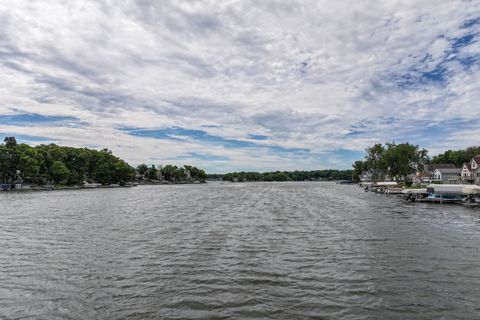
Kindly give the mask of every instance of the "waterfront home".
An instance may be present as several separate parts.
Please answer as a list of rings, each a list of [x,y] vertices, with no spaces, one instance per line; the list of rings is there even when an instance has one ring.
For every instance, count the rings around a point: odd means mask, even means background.
[[[448,169],[448,168],[452,169],[457,167],[453,164],[447,163],[445,164],[425,164],[424,167],[424,171],[428,173],[430,172],[432,173],[437,169]]]
[[[480,154],[472,158],[470,162],[470,166],[472,170],[473,182],[475,184],[480,185]]]
[[[442,178],[441,179],[442,174],[441,172],[437,172],[437,170],[450,169],[456,169],[455,164],[425,164],[423,167],[423,172],[418,172],[412,180],[413,184],[429,184],[433,182],[438,182],[436,183],[442,182]],[[448,178],[444,183],[448,182]]]
[[[461,178],[463,179],[461,180],[467,183],[473,183],[474,179],[474,171],[471,166],[471,162],[467,162],[462,165]]]
[[[437,168],[433,173],[432,178],[432,182],[445,184],[447,183],[452,184],[456,184],[460,183],[461,179],[460,180],[461,170],[460,168]]]
[[[480,184],[480,155],[473,157],[469,162],[465,162],[462,166],[461,177],[463,182],[473,184]]]

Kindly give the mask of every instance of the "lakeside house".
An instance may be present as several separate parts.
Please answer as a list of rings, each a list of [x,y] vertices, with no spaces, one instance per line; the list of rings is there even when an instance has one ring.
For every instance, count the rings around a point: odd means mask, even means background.
[[[432,175],[433,179],[432,180],[433,183],[452,184],[457,184],[461,182],[460,176],[461,170],[460,168],[436,168]]]
[[[424,171],[427,173],[432,173],[437,169],[452,169],[457,167],[453,164],[449,163],[445,164],[425,164],[424,167]]]
[[[424,173],[417,173],[418,176],[421,176],[421,183],[431,183],[454,184],[473,184],[480,185],[480,154],[473,157],[470,161],[463,164],[461,168],[457,168],[452,164],[428,164],[424,166]]]
[[[461,170],[461,177],[463,181],[467,183],[480,185],[480,154],[472,158],[470,161],[463,164]]]
[[[415,173],[408,176],[406,179],[416,185],[424,185],[433,183],[438,184],[473,184],[480,185],[480,154],[474,157],[468,162],[464,163],[462,167],[458,168],[453,164],[425,164],[423,171],[418,171]],[[371,171],[367,170],[360,174],[359,179],[361,183],[373,182],[373,175]],[[385,181],[390,181],[387,174]]]
[[[458,184],[466,182],[462,178],[462,168],[458,168],[453,164],[425,164],[424,167],[424,172],[418,172],[417,175],[421,178],[413,181],[417,184],[429,184],[433,183],[450,184]]]

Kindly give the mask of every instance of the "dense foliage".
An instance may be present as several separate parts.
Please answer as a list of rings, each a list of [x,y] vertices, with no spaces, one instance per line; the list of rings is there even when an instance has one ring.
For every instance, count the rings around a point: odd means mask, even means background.
[[[301,181],[324,180],[349,180],[352,176],[352,170],[316,170],[314,171],[295,171],[291,172],[285,171],[267,172],[263,173],[253,172],[238,172],[223,174],[212,174],[208,175],[208,179],[217,180],[244,182],[242,181]]]
[[[376,144],[366,149],[366,155],[364,161],[356,161],[353,165],[353,174],[354,180],[358,181],[360,174],[364,171],[369,171],[372,175],[373,180],[377,181],[385,179],[387,175],[393,179],[406,181],[408,175],[414,173],[418,170],[421,170],[423,165],[429,161],[427,150],[419,148],[419,146],[406,143],[397,144],[393,143],[387,143],[384,145],[380,144]]]
[[[152,181],[165,180],[172,182],[183,182],[194,181],[205,182],[207,175],[204,170],[198,168],[193,166],[186,165],[182,167],[178,167],[173,165],[160,166],[156,167],[152,164],[150,167],[145,164],[142,164],[137,167],[137,171],[140,176],[140,179],[148,180]]]
[[[432,158],[431,163],[436,164],[453,164],[457,167],[461,167],[463,163],[468,162],[474,157],[480,153],[480,146],[473,146],[475,147],[470,147],[464,150],[449,150]]]
[[[0,144],[0,180],[8,182],[13,182],[20,179],[27,183],[40,184],[49,184],[80,185],[84,181],[93,181],[104,184],[109,184],[116,183],[123,184],[133,179],[135,170],[124,161],[113,155],[110,150],[104,149],[100,151],[83,148],[77,148],[60,146],[53,144],[45,145],[41,145],[33,147],[26,144],[17,144],[14,137],[8,137],[4,139],[5,144]]]

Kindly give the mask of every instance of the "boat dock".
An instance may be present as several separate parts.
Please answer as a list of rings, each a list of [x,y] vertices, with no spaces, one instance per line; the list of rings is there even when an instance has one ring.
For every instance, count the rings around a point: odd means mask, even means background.
[[[380,193],[388,195],[399,195],[403,196],[405,200],[412,202],[421,202],[447,204],[460,204],[469,207],[480,207],[480,186],[476,185],[454,184],[431,184],[424,188],[400,188],[396,182],[388,181],[373,183],[375,182],[361,183],[360,186],[367,192],[371,192]]]

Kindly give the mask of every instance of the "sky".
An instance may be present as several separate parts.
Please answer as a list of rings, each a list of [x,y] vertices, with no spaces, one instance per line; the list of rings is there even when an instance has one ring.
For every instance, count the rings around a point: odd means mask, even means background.
[[[0,0],[0,137],[14,135],[18,141],[35,145],[45,143],[94,148],[108,148],[131,164],[193,164],[215,173],[248,170],[263,171],[278,170],[349,169],[354,160],[363,158],[365,148],[377,142],[409,142],[428,149],[431,155],[480,143],[480,1],[454,0],[395,1],[256,0],[132,0],[118,1]]]

